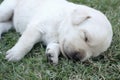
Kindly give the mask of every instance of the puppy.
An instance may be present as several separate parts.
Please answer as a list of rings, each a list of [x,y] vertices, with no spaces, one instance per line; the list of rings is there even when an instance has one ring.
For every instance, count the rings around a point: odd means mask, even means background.
[[[107,50],[107,49],[110,45],[112,40],[112,34],[113,36],[111,25],[110,23],[104,14],[99,11],[89,7],[72,3],[65,0],[15,0],[5,0],[1,3],[0,8],[0,37],[2,33],[6,32],[14,26],[14,29],[21,34],[21,36],[16,44],[11,49],[6,52],[6,59],[9,61],[18,61],[22,59],[32,48],[36,43],[41,42],[42,42],[47,46],[45,54],[52,63],[57,64],[58,62],[58,58],[61,52],[65,57],[78,61],[84,61],[91,57],[95,57],[99,55],[103,52]]]

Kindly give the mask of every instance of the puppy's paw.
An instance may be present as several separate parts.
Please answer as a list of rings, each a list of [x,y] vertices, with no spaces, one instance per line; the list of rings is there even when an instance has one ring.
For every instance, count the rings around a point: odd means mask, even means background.
[[[58,56],[53,50],[50,50],[46,51],[47,60],[55,65],[59,64],[58,63]]]
[[[17,61],[21,60],[24,56],[22,53],[17,51],[13,49],[11,49],[7,51],[6,54],[6,59],[9,61]]]

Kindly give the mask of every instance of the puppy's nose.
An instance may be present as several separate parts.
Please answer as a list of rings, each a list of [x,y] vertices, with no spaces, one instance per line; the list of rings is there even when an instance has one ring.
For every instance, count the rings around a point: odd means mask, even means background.
[[[76,61],[80,61],[84,59],[85,54],[80,52],[74,52],[70,54],[69,54],[72,59]]]
[[[74,52],[65,53],[66,56],[70,59],[77,61],[82,61],[84,59],[85,55],[85,53],[83,52],[74,51]]]

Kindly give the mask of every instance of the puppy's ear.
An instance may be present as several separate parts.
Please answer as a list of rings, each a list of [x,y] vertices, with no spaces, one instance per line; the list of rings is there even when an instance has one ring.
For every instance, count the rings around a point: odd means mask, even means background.
[[[86,20],[90,18],[89,14],[87,13],[88,12],[83,9],[79,8],[75,9],[74,9],[71,16],[72,16],[72,24],[74,25],[78,25],[85,21]]]

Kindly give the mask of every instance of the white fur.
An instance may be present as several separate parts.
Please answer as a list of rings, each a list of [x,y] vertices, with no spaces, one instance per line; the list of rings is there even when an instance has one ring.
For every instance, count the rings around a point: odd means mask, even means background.
[[[70,58],[83,58],[80,60],[84,61],[92,56],[97,56],[101,53],[107,50],[111,43],[112,37],[112,30],[110,22],[108,20],[105,15],[98,11],[89,7],[83,5],[79,5],[71,3],[65,0],[36,0],[38,1],[32,0],[4,0],[2,4],[0,6],[0,35],[4,32],[11,28],[12,23],[8,24],[8,22],[12,16],[14,20],[12,20],[14,27],[18,33],[19,32],[22,35],[18,41],[13,48],[8,51],[7,52],[6,59],[9,61],[17,61],[22,59],[32,48],[36,43],[42,41],[46,46],[47,44],[46,54],[50,60],[54,63],[58,63],[58,57],[61,51],[64,56],[68,56]],[[6,22],[6,25],[3,26],[3,22]],[[87,38],[87,41],[84,40]],[[5,26],[8,25],[9,26],[7,27]],[[70,56],[73,55],[75,56]]]

